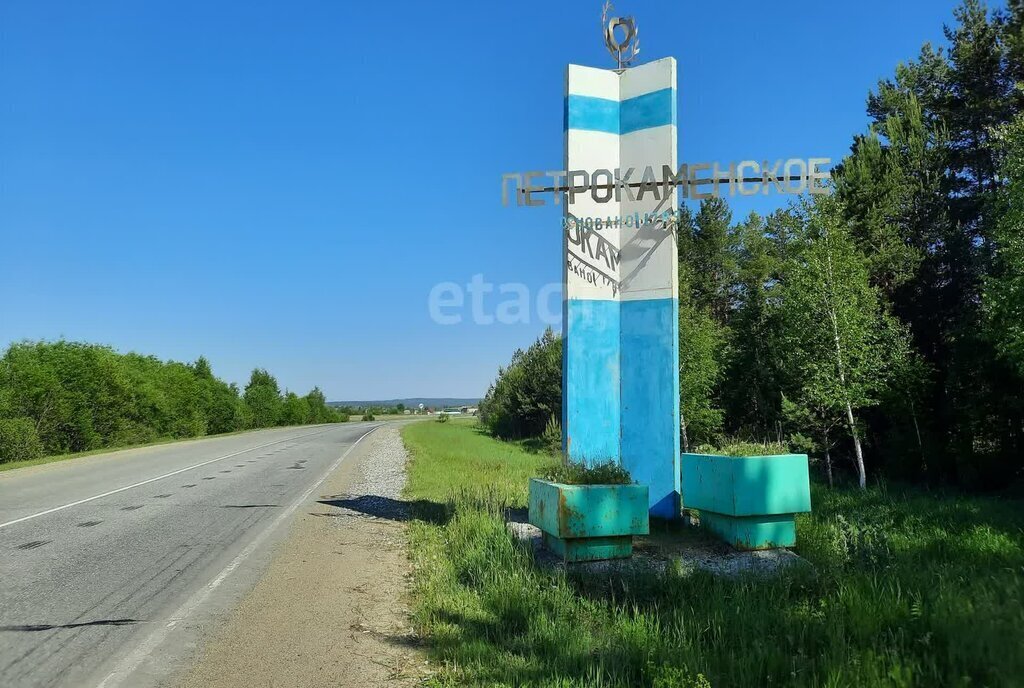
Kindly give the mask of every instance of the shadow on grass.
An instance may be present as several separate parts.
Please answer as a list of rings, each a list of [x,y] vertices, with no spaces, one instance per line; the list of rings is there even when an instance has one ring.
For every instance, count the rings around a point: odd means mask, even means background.
[[[980,527],[990,528],[1019,541],[1024,532],[1024,500],[1009,498],[966,494],[937,490],[931,491],[894,485],[870,488],[863,492],[855,488],[830,488],[816,483],[812,488],[813,517],[818,521],[829,521],[839,516],[855,521],[877,524],[892,532],[919,533],[928,534],[932,528],[940,528],[948,534],[959,536],[970,535]]]
[[[356,512],[377,518],[401,522],[418,520],[444,526],[451,519],[453,512],[451,505],[425,500],[408,501],[374,495],[363,495],[355,497],[339,495],[317,501],[321,504]],[[337,516],[342,514],[329,513],[327,514],[315,514],[321,516]]]
[[[458,666],[471,667],[473,682],[480,685],[555,685],[559,686],[602,685],[607,681],[608,685],[644,685],[644,672],[622,647],[606,646],[599,649],[565,638],[566,642],[539,642],[529,634],[531,618],[512,608],[497,609],[491,605],[486,613],[488,618],[475,618],[460,611],[442,610],[435,613],[434,621],[454,630],[438,638],[422,639],[396,635],[385,638],[387,643],[397,646],[421,650],[428,649]]]
[[[503,518],[506,523],[515,523],[524,524],[529,523],[529,512],[528,508],[522,507],[505,507],[503,511]]]

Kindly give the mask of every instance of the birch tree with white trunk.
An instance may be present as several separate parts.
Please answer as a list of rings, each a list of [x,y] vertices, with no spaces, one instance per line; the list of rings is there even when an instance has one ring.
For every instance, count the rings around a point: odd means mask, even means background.
[[[906,333],[885,310],[877,290],[870,285],[866,262],[849,235],[838,201],[830,197],[819,197],[802,207],[803,233],[792,263],[786,272],[780,293],[779,307],[782,315],[784,350],[789,375],[796,387],[796,400],[810,408],[830,410],[842,418],[853,447],[853,458],[860,488],[867,486],[864,450],[858,418],[860,412],[876,404],[893,368],[909,351]]]

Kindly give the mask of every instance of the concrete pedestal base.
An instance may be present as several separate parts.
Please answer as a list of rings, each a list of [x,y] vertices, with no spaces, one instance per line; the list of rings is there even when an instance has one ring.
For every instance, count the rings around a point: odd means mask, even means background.
[[[567,562],[579,562],[631,557],[632,553],[632,536],[649,534],[648,501],[648,487],[639,485],[568,485],[531,478],[529,489],[529,521],[543,532],[543,541],[550,550]]]
[[[698,454],[682,454],[682,482],[684,507],[699,511],[701,525],[736,549],[747,550],[796,546],[795,514],[811,511],[808,463],[807,455],[797,454],[736,457]]]
[[[580,538],[560,538],[545,532],[543,536],[543,542],[547,548],[567,562],[578,562],[625,558],[632,556],[632,536]]]
[[[781,547],[793,547],[796,543],[795,519],[793,514],[779,514],[735,517],[711,512],[700,512],[700,524],[736,549],[741,550],[767,549]]]

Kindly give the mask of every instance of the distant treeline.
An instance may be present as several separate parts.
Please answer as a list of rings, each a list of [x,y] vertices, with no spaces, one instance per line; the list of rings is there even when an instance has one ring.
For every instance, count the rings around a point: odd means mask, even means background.
[[[954,12],[955,22],[945,28],[948,50],[925,45],[916,59],[903,63],[868,96],[869,131],[853,136],[851,152],[833,172],[834,195],[814,197],[764,218],[755,214],[736,222],[724,200],[710,199],[678,219],[680,339],[681,445],[691,448],[735,440],[782,441],[855,475],[862,486],[870,475],[979,487],[1000,487],[1024,478],[1024,0],[1011,0],[1005,9],[990,11],[978,0],[967,0]],[[480,405],[484,422],[499,436],[539,435],[551,417],[560,418],[560,343],[548,333],[537,345],[515,355]]]
[[[407,409],[403,403],[399,403],[392,406],[380,405],[368,405],[364,406],[360,405],[355,406],[349,405],[339,405],[333,404],[329,406],[331,408],[347,415],[362,415],[366,414],[371,415],[403,415]]]
[[[207,360],[202,356],[193,363],[164,362],[152,356],[119,353],[103,345],[59,341],[13,343],[0,360],[0,463],[48,455],[138,444],[165,438],[188,438],[254,428],[347,421],[348,415],[327,406],[325,396],[317,387],[303,397],[291,392],[282,393],[275,378],[265,370],[255,369],[244,391],[215,377]]]

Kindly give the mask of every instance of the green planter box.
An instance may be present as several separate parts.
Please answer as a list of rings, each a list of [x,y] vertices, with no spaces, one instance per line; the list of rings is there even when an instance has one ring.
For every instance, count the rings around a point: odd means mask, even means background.
[[[649,533],[648,502],[648,487],[641,485],[568,485],[531,478],[529,485],[529,521],[542,531],[545,545],[565,560],[573,562],[629,557],[632,553],[632,536]]]
[[[737,549],[760,549],[794,546],[796,541],[794,514],[811,510],[807,455],[801,454],[738,457],[698,454],[681,454],[683,508],[699,510],[701,524]]]

